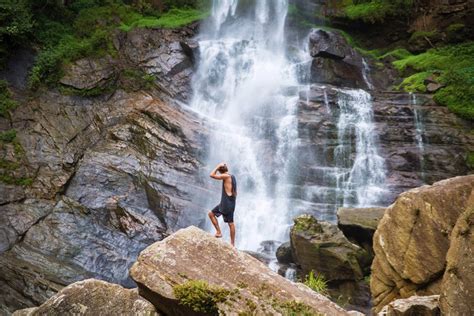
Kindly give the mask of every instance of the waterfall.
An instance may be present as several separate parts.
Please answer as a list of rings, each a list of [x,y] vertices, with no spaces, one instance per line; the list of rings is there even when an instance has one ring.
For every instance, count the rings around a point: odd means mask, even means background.
[[[416,94],[410,92],[410,102],[413,107],[414,118],[415,132],[415,140],[419,153],[421,177],[421,181],[424,183],[425,182],[424,165],[424,149],[423,136],[424,126],[421,112],[417,102]]]
[[[285,56],[284,27],[288,5],[287,1],[257,1],[253,7],[247,3],[239,7],[239,1],[217,1],[213,3],[212,16],[199,35],[200,53],[199,65],[193,81],[194,95],[190,105],[195,110],[208,117],[213,121],[207,170],[211,170],[215,164],[224,161],[228,163],[231,173],[236,175],[239,189],[235,214],[237,247],[241,249],[258,250],[261,242],[267,240],[286,240],[291,220],[287,215],[288,208],[286,179],[291,162],[290,152],[296,138],[296,118],[295,114],[297,93],[290,96],[287,89],[297,87],[297,82],[293,64]],[[209,198],[209,209],[219,202],[219,187],[216,182],[216,195]]]
[[[386,174],[384,159],[379,155],[375,130],[374,129],[372,104],[370,94],[363,90],[339,90],[338,104],[340,111],[338,122],[338,134],[339,144],[335,153],[336,164],[342,171],[338,173],[339,176],[337,181],[338,191],[343,199],[342,206],[374,206],[378,204],[381,197],[385,192],[384,186]],[[351,132],[355,133],[355,157],[352,163],[350,158],[352,150],[351,145]]]
[[[338,89],[310,84],[300,78],[308,78],[307,74],[301,74],[303,66],[310,58],[306,42],[301,48],[293,47],[289,55],[284,30],[288,6],[288,0],[261,0],[252,2],[233,0],[214,0],[212,10],[212,16],[201,28],[198,38],[200,50],[198,66],[193,78],[193,96],[190,107],[211,121],[208,158],[205,173],[209,172],[216,164],[223,161],[228,163],[231,173],[236,175],[239,190],[235,215],[237,248],[259,252],[263,241],[286,242],[293,217],[303,212],[320,212],[320,219],[334,221],[339,206],[364,206],[379,205],[385,179],[384,159],[377,152],[377,139],[374,129],[371,96],[363,90]],[[320,184],[300,186],[294,176],[300,174],[298,156],[298,105],[306,99],[306,104],[310,102],[309,96],[314,86],[323,89],[325,113],[337,128],[337,144],[334,154],[334,160],[316,168],[315,182]],[[204,198],[210,210],[220,201],[220,182],[215,181],[215,195]],[[337,106],[329,101],[329,92],[333,98],[335,90],[338,96]],[[371,86],[367,69],[365,75],[367,85]],[[212,227],[208,221],[207,228],[211,231]],[[229,235],[223,230],[225,238]],[[227,225],[220,226],[225,230]]]

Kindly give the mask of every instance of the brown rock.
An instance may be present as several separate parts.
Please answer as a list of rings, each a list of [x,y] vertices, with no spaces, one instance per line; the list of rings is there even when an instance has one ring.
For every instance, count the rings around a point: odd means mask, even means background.
[[[406,298],[416,293],[425,295],[438,294],[437,289],[439,289],[438,280],[443,274],[445,269],[446,254],[450,245],[450,235],[458,218],[464,211],[474,208],[474,199],[470,199],[474,185],[474,175],[449,179],[438,182],[431,186],[425,186],[405,192],[388,208],[377,229],[374,236],[374,245],[375,257],[372,266],[371,291],[376,312],[395,298]]]
[[[88,315],[92,316],[99,315],[145,315],[150,316],[159,315],[152,304],[139,296],[136,289],[126,289],[118,285],[95,279],[88,279],[71,284],[64,288],[55,295],[50,298],[39,307],[20,310],[13,313],[14,316],[20,316],[27,315],[31,316],[40,315]]]
[[[297,308],[306,309],[310,312],[332,315],[347,315],[347,312],[321,295],[300,284],[294,283],[280,276],[253,257],[232,247],[228,244],[195,227],[192,226],[177,232],[160,242],[155,243],[142,251],[137,261],[130,270],[131,277],[137,282],[140,294],[149,300],[161,311],[169,315],[199,315],[223,313],[234,316],[239,313],[266,314],[279,315],[293,311]],[[203,289],[201,299],[186,301],[181,295],[180,289],[192,294],[195,289]]]
[[[385,306],[382,310],[378,315],[381,316],[408,316],[412,315],[421,316],[440,316],[439,301],[439,295],[433,295],[431,296],[412,296],[406,299],[400,299],[396,300]]]
[[[429,83],[426,87],[426,91],[430,93],[433,93],[437,91],[443,87],[443,85],[438,83]]]
[[[450,247],[446,257],[447,261],[446,271],[442,279],[440,304],[441,310],[445,315],[470,315],[474,310],[474,238],[474,208],[468,208],[465,213],[460,216],[453,230],[451,237]],[[474,199],[474,194],[471,194],[471,200]]]

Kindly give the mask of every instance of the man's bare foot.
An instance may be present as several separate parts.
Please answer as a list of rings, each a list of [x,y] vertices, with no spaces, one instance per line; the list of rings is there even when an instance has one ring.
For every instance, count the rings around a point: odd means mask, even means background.
[[[222,234],[220,233],[216,233],[215,236],[217,238],[222,238]]]

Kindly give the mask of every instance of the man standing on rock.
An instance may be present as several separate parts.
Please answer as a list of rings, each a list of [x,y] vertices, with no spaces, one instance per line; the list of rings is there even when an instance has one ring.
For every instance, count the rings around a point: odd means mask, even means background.
[[[217,218],[221,215],[223,216],[225,222],[229,224],[231,242],[232,246],[235,246],[235,227],[233,217],[236,203],[237,189],[237,185],[235,176],[228,173],[228,166],[224,163],[219,163],[211,173],[210,177],[217,180],[222,180],[222,191],[220,204],[216,205],[208,214],[211,221],[216,230],[215,238],[216,237],[221,239],[222,235]]]

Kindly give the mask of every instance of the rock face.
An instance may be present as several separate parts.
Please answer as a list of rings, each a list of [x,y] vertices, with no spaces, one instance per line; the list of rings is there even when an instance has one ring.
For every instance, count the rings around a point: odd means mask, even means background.
[[[39,315],[140,315],[159,316],[152,304],[139,296],[136,290],[125,289],[121,286],[94,279],[88,279],[71,284],[64,288],[55,295],[50,298],[39,307],[20,310],[13,313],[14,316]]]
[[[201,315],[223,313],[230,315],[236,315],[240,313],[260,314],[265,313],[276,315],[307,312],[334,315],[348,315],[345,311],[327,299],[301,284],[291,282],[275,273],[256,259],[246,253],[240,252],[228,244],[197,228],[191,226],[177,232],[160,242],[155,243],[142,251],[136,263],[132,266],[130,274],[138,285],[140,294],[155,305],[157,309],[169,315]]]
[[[386,172],[385,191],[375,203],[379,205],[390,205],[400,193],[426,183],[433,183],[440,180],[469,173],[469,169],[465,162],[469,152],[474,150],[474,136],[469,132],[473,124],[463,120],[450,113],[446,107],[436,106],[430,96],[424,95],[411,96],[406,93],[377,92],[372,95],[371,105],[373,112],[373,135],[378,135],[377,147],[379,154],[384,160]],[[336,222],[335,210],[344,203],[340,197],[341,186],[336,176],[345,167],[353,165],[357,149],[355,145],[357,135],[353,128],[346,135],[338,128],[341,115],[340,99],[344,96],[344,91],[328,85],[324,87],[312,85],[308,93],[301,92],[297,111],[298,137],[293,148],[298,166],[292,180],[292,197],[295,201],[293,208],[299,209],[298,201],[305,200],[301,208],[315,210],[312,214],[321,219]],[[346,193],[346,205],[357,205],[354,191]],[[349,153],[343,162],[337,159],[337,152],[342,149]],[[416,116],[422,122],[421,133],[417,133]],[[422,147],[416,140],[422,138]]]
[[[374,237],[374,246],[375,256],[372,266],[371,288],[375,310],[379,311],[382,307],[397,298],[406,298],[414,294],[423,295],[441,294],[441,289],[445,289],[443,312],[447,314],[456,313],[457,304],[453,301],[466,302],[459,306],[460,311],[472,309],[472,285],[470,273],[472,265],[472,256],[463,256],[472,250],[466,245],[472,245],[472,236],[468,233],[472,224],[469,220],[474,206],[474,175],[449,179],[438,182],[431,186],[425,186],[405,192],[387,210],[379,225]],[[457,294],[453,294],[453,287],[457,287]],[[461,283],[469,286],[462,288]],[[455,270],[456,277],[452,276]]]
[[[349,45],[344,37],[338,32],[327,31],[320,29],[313,29],[309,38],[309,45],[310,53],[313,58],[311,63],[310,78],[310,82],[315,83],[332,84],[344,87],[361,88],[368,88],[367,84],[364,78],[362,57]]]
[[[206,220],[206,213],[199,201],[191,203],[191,197],[208,194],[206,184],[201,183],[198,173],[205,150],[207,135],[205,121],[182,109],[169,100],[185,100],[189,91],[194,57],[197,48],[190,38],[195,33],[189,28],[178,30],[137,30],[124,34],[117,34],[114,43],[119,50],[117,58],[100,60],[83,59],[72,64],[61,81],[63,86],[86,91],[112,86],[129,68],[154,76],[154,86],[147,91],[125,91],[120,89],[94,97],[67,96],[54,91],[46,91],[22,104],[12,115],[8,128],[17,130],[16,143],[2,145],[2,157],[12,157],[16,153],[22,153],[17,160],[19,167],[11,176],[31,179],[31,185],[11,185],[0,182],[0,263],[0,310],[8,314],[17,309],[39,305],[66,285],[85,278],[95,277],[130,287],[135,285],[128,275],[128,270],[142,249],[180,227]]]
[[[349,241],[336,226],[327,222],[318,222],[312,215],[302,215],[294,219],[295,223],[291,230],[290,237],[294,260],[301,268],[304,275],[306,275],[312,270],[323,275],[329,281],[358,280],[362,279],[364,274],[363,270],[369,263],[365,262],[367,254],[363,249]]]
[[[199,222],[199,214],[205,218],[203,207],[189,202],[191,194],[205,191],[205,186],[199,185],[196,170],[199,166],[200,144],[205,138],[202,128],[185,113],[144,93],[127,94],[119,91],[108,101],[90,101],[57,95],[45,95],[15,113],[14,122],[30,168],[37,171],[32,185],[26,188],[28,200],[1,205],[0,221],[8,224],[2,240],[0,294],[0,303],[11,310],[40,304],[63,286],[84,278],[97,277],[126,286],[134,286],[128,276],[128,268],[141,250],[156,240],[160,240],[176,227],[189,223],[191,214]],[[52,199],[59,195],[58,203]]]
[[[378,315],[383,316],[402,316],[406,315],[433,316],[437,316],[441,315],[439,307],[439,295],[433,295],[429,296],[412,296],[406,299],[399,299],[392,302],[385,306],[382,310]]]
[[[473,274],[474,268],[474,209],[472,208],[474,195],[471,194],[470,207],[458,219],[451,235],[451,243],[446,258],[447,263],[441,286],[441,296],[440,303],[441,311],[447,315],[467,315],[472,313],[474,309],[474,278]]]

